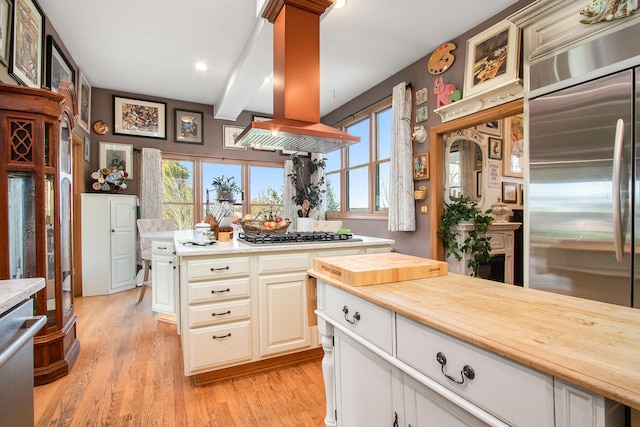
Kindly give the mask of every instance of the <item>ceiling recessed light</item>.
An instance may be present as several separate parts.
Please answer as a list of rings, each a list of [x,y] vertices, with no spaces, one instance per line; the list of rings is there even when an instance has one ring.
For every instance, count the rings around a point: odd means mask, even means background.
[[[198,70],[202,71],[206,71],[208,68],[208,67],[205,63],[199,62],[200,63],[196,63],[194,67]]]
[[[343,8],[346,4],[346,0],[335,0],[333,8],[335,9],[339,9]]]

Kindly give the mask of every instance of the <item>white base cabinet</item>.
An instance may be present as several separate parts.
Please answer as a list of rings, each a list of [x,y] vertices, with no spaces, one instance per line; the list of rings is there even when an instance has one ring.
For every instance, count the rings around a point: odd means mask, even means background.
[[[97,194],[87,193],[81,195],[82,229],[82,296],[106,295],[130,289],[135,286],[136,265],[136,215],[137,197],[128,195]]]
[[[177,316],[179,273],[179,267],[178,260],[175,254],[174,241],[152,240],[152,266],[151,270],[152,276],[152,309],[157,312],[172,316]]]

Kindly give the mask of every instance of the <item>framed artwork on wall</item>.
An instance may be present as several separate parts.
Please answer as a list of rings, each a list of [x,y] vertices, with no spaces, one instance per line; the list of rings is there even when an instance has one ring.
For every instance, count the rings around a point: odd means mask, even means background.
[[[416,104],[419,105],[424,103],[428,101],[428,90],[427,88],[423,88],[416,91],[415,96],[416,100]]]
[[[117,143],[99,142],[99,168],[106,168],[110,170],[114,169],[121,169],[127,173],[126,179],[133,179],[133,144],[121,144]]]
[[[203,144],[203,113],[178,109],[175,109],[175,140],[180,143]]]
[[[53,92],[58,92],[59,83],[62,81],[67,81],[71,82],[75,85],[76,81],[75,74],[75,70],[62,52],[59,46],[50,34],[47,38],[47,57],[46,86],[50,88]]]
[[[516,79],[518,75],[519,61],[520,31],[516,25],[508,21],[504,20],[468,40],[467,45],[467,54],[465,66],[464,91],[465,98],[481,93]]]
[[[77,99],[78,97],[79,112],[78,123],[86,132],[90,132],[89,125],[91,117],[91,91],[92,89],[86,77],[82,71],[79,72],[78,92]]]
[[[480,132],[489,135],[497,136],[498,137],[502,137],[502,120],[496,120],[489,122],[476,126],[475,129]]]
[[[504,158],[503,165],[503,175],[505,176],[522,178],[524,170],[524,119],[522,115],[505,118]]]
[[[413,180],[420,180],[429,179],[429,153],[424,153],[417,155],[413,156]]]
[[[428,110],[426,106],[422,107],[421,107],[416,110],[416,119],[415,117],[416,123],[418,123],[424,121],[428,119]]]
[[[84,139],[84,159],[86,162],[90,162],[90,142],[91,144],[90,138],[86,137]]]
[[[114,96],[114,124],[113,133],[126,135],[166,139],[166,103],[146,101]]]
[[[504,203],[515,204],[518,202],[518,184],[513,182],[502,182],[502,200]]]
[[[23,85],[36,88],[40,88],[43,82],[42,75],[44,19],[41,11],[36,3],[31,0],[15,0],[13,11],[13,33],[9,74],[17,81]]]
[[[9,50],[11,39],[11,31],[12,9],[12,2],[8,0],[0,0],[0,62],[5,65],[8,65],[9,54]]]
[[[234,144],[235,140],[245,128],[240,127],[227,125],[223,125],[223,149],[240,149],[244,150],[247,147],[235,147]]]
[[[489,152],[489,158],[499,160],[503,159],[502,158],[502,140],[497,138],[490,137],[488,138]]]

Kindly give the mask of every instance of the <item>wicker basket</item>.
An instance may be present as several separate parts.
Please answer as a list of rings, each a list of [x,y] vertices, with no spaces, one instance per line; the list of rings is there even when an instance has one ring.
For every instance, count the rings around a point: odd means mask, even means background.
[[[286,233],[289,226],[290,222],[284,219],[277,228],[263,228],[264,220],[244,220],[240,222],[245,233],[263,233],[267,232],[274,233]]]

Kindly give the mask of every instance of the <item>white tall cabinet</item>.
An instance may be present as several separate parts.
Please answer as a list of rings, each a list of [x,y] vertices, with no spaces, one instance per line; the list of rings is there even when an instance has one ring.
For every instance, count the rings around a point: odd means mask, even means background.
[[[98,194],[86,193],[81,195],[82,223],[82,278],[83,296],[104,295],[135,288],[136,263],[136,215],[137,197],[132,195]]]

